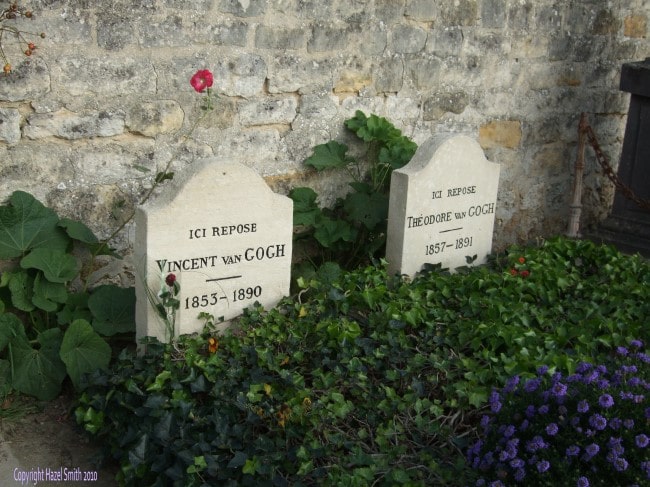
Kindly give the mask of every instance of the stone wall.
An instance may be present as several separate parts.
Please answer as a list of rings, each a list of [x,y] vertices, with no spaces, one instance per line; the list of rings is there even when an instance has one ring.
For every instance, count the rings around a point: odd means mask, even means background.
[[[25,57],[7,37],[3,42],[15,72],[0,78],[0,200],[18,188],[29,192],[67,216],[81,219],[106,238],[151,186],[153,176],[171,159],[173,171],[180,171],[197,158],[215,154],[252,166],[281,193],[304,183],[315,186],[332,198],[346,187],[344,173],[317,178],[301,164],[313,146],[331,139],[351,140],[342,125],[357,109],[384,116],[419,143],[440,132],[463,133],[479,140],[489,159],[502,165],[495,230],[495,247],[566,231],[579,115],[587,111],[605,152],[615,164],[619,158],[629,97],[617,89],[621,64],[650,56],[647,25],[650,14],[646,0],[326,0],[23,0],[34,12],[33,20],[19,19],[16,26],[48,35],[40,40],[33,56]],[[592,153],[588,150],[584,222],[595,221],[607,214],[613,189],[598,170]],[[218,104],[185,140],[184,136],[200,116],[199,97],[188,84],[192,74],[203,67],[214,72]],[[132,225],[113,242],[124,250],[132,244]]]

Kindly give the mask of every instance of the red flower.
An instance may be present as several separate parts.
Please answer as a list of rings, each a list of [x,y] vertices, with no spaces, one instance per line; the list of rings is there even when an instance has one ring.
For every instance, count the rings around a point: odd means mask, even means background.
[[[208,70],[199,70],[191,77],[190,83],[197,92],[202,93],[206,88],[210,88],[213,84],[213,74]]]
[[[173,287],[175,282],[176,282],[176,276],[173,274],[171,273],[166,276],[165,281],[166,285],[170,287]]]
[[[211,336],[208,340],[208,348],[209,352],[213,354],[216,353],[219,347],[219,341],[212,337]]]
[[[510,270],[510,274],[513,276],[517,276],[518,272],[515,268],[511,268]]]
[[[522,270],[520,273],[521,277],[524,278],[528,277],[530,274],[531,273],[527,270]]]
[[[521,258],[520,256],[518,260],[520,264],[524,264],[526,261],[526,259],[522,256]]]

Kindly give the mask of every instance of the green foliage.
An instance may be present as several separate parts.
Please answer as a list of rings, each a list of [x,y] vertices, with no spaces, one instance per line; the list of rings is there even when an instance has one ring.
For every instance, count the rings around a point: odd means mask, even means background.
[[[335,140],[316,146],[313,154],[303,162],[318,172],[343,168],[347,170],[353,180],[350,184],[352,191],[337,200],[332,208],[320,208],[317,202],[318,194],[310,188],[295,188],[290,193],[294,206],[295,244],[304,250],[306,255],[313,256],[312,267],[317,267],[326,262],[337,261],[343,268],[352,269],[381,256],[385,247],[386,227],[388,212],[388,196],[391,172],[409,162],[418,146],[406,137],[385,118],[374,115],[367,116],[358,110],[354,117],[345,121],[346,127],[365,143],[365,155],[360,161],[348,155],[349,147]]]
[[[90,229],[82,223],[67,219],[60,219],[56,213],[43,205],[28,193],[17,191],[10,196],[7,206],[0,206],[0,254],[5,270],[0,278],[0,362],[7,365],[0,368],[2,385],[44,400],[54,398],[59,392],[64,379],[68,375],[76,387],[80,386],[82,374],[100,367],[106,367],[110,358],[110,348],[102,336],[133,331],[135,298],[133,289],[122,289],[116,286],[101,286],[91,292],[73,290],[71,283],[83,274],[80,258],[84,251],[94,256],[101,253],[115,255],[106,245],[98,240]]]
[[[183,337],[174,346],[148,342],[146,353],[137,357],[124,351],[110,371],[95,372],[75,414],[85,429],[98,437],[121,466],[119,478],[123,485],[468,485],[471,473],[462,455],[493,387],[501,387],[512,374],[533,377],[539,365],[570,371],[581,361],[595,361],[635,337],[648,342],[647,319],[650,314],[650,265],[639,257],[625,257],[611,248],[557,238],[537,248],[514,248],[492,259],[491,265],[462,270],[452,275],[436,267],[410,282],[386,274],[384,267],[369,267],[345,273],[330,264],[312,278],[300,278],[301,298],[286,299],[271,311],[253,307],[239,322],[236,329],[218,337],[219,347],[210,348],[215,339],[210,322],[201,336]]]

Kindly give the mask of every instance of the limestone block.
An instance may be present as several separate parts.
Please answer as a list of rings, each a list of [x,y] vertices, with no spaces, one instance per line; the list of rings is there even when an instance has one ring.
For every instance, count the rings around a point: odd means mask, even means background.
[[[436,20],[438,16],[438,7],[435,2],[431,2],[430,0],[409,0],[406,5],[405,12],[405,16],[421,22],[432,22]]]
[[[7,76],[0,76],[0,101],[22,101],[36,99],[46,94],[50,89],[50,74],[46,64],[38,58],[31,58],[28,60],[24,60],[15,63],[12,67],[12,73]]]
[[[112,112],[108,111],[92,112],[80,114],[62,110],[53,113],[35,114],[28,117],[24,132],[25,138],[36,139],[52,136],[70,140],[95,137],[110,137],[123,133],[125,115],[120,111]]]
[[[228,19],[221,20],[217,23],[203,22],[197,23],[194,27],[192,37],[198,42],[206,42],[212,44],[226,46],[237,46],[242,47],[246,46],[249,25],[243,21],[239,21]]]
[[[141,134],[145,136],[154,137],[159,134],[177,132],[182,126],[184,117],[184,113],[179,104],[173,100],[158,100],[160,101],[143,102],[132,107],[128,114],[126,122],[128,129],[132,132]]]
[[[394,58],[382,59],[374,70],[374,82],[376,91],[380,93],[392,92],[396,92],[400,91],[403,85],[404,69],[404,64],[402,59],[396,57]]]
[[[259,56],[251,54],[242,54],[233,59],[224,59],[219,61],[214,71],[215,85],[218,91],[228,96],[240,96],[246,98],[251,97],[262,92],[267,75],[267,67],[263,58]]]
[[[505,120],[503,121],[493,121],[483,125],[479,129],[479,140],[481,147],[485,149],[497,146],[513,149],[518,147],[520,143],[522,135],[521,126],[521,122],[514,120]]]
[[[9,108],[0,108],[0,141],[10,145],[16,144],[20,139],[21,135],[20,126],[21,117],[18,110]]]
[[[219,4],[219,9],[221,12],[233,14],[242,17],[253,17],[262,15],[265,11],[267,2],[266,0],[221,0]]]
[[[392,40],[391,45],[394,52],[402,54],[416,53],[423,49],[425,45],[427,37],[427,32],[418,27],[409,25],[397,25],[392,32]]]
[[[318,93],[332,90],[334,83],[332,74],[336,67],[336,62],[331,59],[310,59],[302,56],[292,55],[282,55],[274,59],[269,69],[269,78],[268,89],[271,94],[296,92],[303,93]]]
[[[279,29],[263,25],[259,25],[255,32],[255,47],[262,49],[296,50],[305,46],[305,36],[304,29],[300,28],[289,28]]]
[[[250,101],[244,102],[240,104],[238,110],[240,123],[245,126],[279,124],[288,124],[292,122],[296,116],[296,112],[298,103],[295,97],[287,97],[279,99],[269,99]]]
[[[643,15],[629,15],[624,20],[624,34],[626,37],[637,38],[645,38],[647,35],[647,16]]]

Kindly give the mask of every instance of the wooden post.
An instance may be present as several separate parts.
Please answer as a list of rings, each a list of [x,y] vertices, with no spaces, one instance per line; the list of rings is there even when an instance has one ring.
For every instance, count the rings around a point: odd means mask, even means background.
[[[581,201],[582,197],[583,175],[585,165],[584,158],[586,139],[586,132],[588,125],[586,114],[582,112],[578,129],[578,148],[573,185],[573,198],[570,206],[571,210],[570,218],[566,235],[571,238],[576,238],[580,237],[580,221],[582,206]]]

